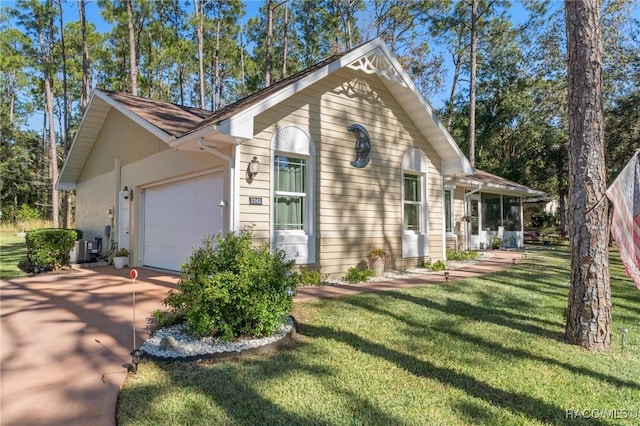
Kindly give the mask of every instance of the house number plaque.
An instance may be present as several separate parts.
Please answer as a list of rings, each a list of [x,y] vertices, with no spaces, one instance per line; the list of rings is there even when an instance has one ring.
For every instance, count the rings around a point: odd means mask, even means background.
[[[249,197],[249,204],[252,205],[262,205],[262,198],[260,197]]]

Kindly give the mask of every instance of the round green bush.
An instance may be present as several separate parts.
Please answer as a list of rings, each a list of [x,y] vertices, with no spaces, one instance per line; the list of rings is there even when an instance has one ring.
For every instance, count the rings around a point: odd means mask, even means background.
[[[210,336],[229,341],[241,337],[260,337],[270,335],[282,324],[292,308],[292,298],[299,281],[298,275],[290,273],[295,261],[287,260],[283,251],[271,251],[268,246],[253,247],[251,242],[252,234],[249,229],[239,233],[230,232],[223,236],[204,238],[202,247],[196,249],[186,263],[182,265],[182,274],[177,291],[171,291],[162,303],[169,308],[167,312],[155,314],[161,322],[179,322],[185,325],[188,333],[197,336]]]
[[[45,228],[26,232],[25,239],[27,250],[27,260],[33,265],[39,268],[56,270],[69,263],[70,250],[74,247],[78,234],[77,230],[71,229]]]

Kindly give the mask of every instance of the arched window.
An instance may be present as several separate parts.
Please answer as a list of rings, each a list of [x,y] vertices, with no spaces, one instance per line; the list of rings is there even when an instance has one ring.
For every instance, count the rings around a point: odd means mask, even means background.
[[[315,150],[313,141],[307,133],[298,126],[288,125],[279,128],[274,135],[272,141],[273,164],[272,193],[272,225],[273,245],[284,250],[290,258],[295,258],[297,264],[306,264],[315,262],[315,243],[314,232],[315,204],[314,183],[315,169],[314,158]]]

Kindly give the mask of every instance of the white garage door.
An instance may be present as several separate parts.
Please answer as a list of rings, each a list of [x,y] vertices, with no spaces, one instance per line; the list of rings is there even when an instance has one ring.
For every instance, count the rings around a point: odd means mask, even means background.
[[[207,235],[216,236],[222,229],[222,219],[219,205],[223,195],[223,173],[215,173],[182,180],[146,189],[144,195],[144,210],[143,265],[176,271],[180,271],[180,264],[185,262],[195,248],[201,246],[202,239]]]

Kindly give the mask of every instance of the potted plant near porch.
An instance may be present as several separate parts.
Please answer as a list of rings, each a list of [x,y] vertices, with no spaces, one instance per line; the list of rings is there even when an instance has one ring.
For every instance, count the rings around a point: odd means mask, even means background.
[[[370,268],[375,272],[375,276],[378,277],[383,276],[386,263],[388,261],[389,257],[388,253],[382,249],[379,248],[372,250],[366,255],[370,265]]]
[[[120,248],[115,251],[113,259],[113,263],[116,269],[122,269],[129,261],[129,251],[125,248]]]

